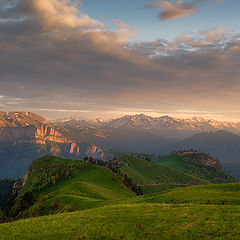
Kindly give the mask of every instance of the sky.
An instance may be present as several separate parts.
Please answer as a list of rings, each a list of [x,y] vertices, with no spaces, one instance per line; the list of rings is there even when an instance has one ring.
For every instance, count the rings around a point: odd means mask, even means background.
[[[166,115],[182,118],[197,116],[225,121],[240,122],[240,27],[240,0],[134,0],[128,1],[102,0],[0,0],[0,111],[32,111],[50,119],[68,117],[80,117],[109,119],[128,114],[144,114],[156,117]]]

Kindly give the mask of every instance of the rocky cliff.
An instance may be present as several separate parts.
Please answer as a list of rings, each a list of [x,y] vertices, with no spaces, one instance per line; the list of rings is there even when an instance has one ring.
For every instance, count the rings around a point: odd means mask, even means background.
[[[63,127],[60,128],[56,125],[49,122],[45,119],[35,114],[27,112],[16,112],[12,113],[0,112],[0,161],[1,167],[0,172],[0,176],[6,177],[4,176],[14,177],[21,176],[26,169],[29,163],[37,158],[47,154],[55,155],[70,158],[76,158],[80,159],[86,156],[90,156],[94,158],[103,159],[105,154],[101,148],[89,142],[74,139],[67,135],[67,131],[64,131]],[[13,174],[7,174],[11,172]]]
[[[68,143],[73,142],[62,135],[54,124],[52,124],[45,119],[33,113],[25,112],[13,112],[9,113],[5,112],[0,112],[0,142],[10,142],[8,141],[17,142],[22,141],[31,143],[42,144],[46,144],[47,140],[59,143]]]

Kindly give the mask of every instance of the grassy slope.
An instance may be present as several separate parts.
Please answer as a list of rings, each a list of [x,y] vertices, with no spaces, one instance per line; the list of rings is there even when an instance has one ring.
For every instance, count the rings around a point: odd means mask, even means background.
[[[183,160],[183,158],[179,156],[173,155],[169,155],[164,157],[161,159],[162,160],[156,163],[162,166],[172,168],[180,171],[184,171],[186,170],[185,163]]]
[[[106,169],[106,168],[95,165],[79,160],[64,159],[57,157],[46,156],[33,162],[30,167],[33,171],[30,175],[22,191],[22,193],[32,190],[37,186],[40,181],[40,177],[42,174],[43,168],[47,168],[59,164],[63,164],[60,168],[64,168],[80,166],[84,166],[82,169],[78,170],[76,175],[70,179],[61,180],[56,186],[47,187],[36,194],[38,199],[32,207],[28,211],[27,216],[36,216],[39,214],[48,214],[52,212],[57,212],[79,210],[100,206],[104,204],[108,200],[122,199],[134,196],[132,192],[120,184],[115,174]]]
[[[240,205],[240,183],[231,183],[229,184],[214,184],[202,186],[194,186],[181,188],[177,188],[164,191],[160,193],[155,193],[153,194],[140,196],[136,198],[133,198],[129,200],[125,200],[124,203],[151,203],[174,204],[211,204],[220,205],[224,204],[229,205]]]
[[[151,162],[138,158],[131,156],[126,156],[119,159],[126,164],[121,165],[120,171],[124,174],[127,174],[132,180],[140,185],[144,193],[149,193],[158,192],[164,189],[179,186],[197,185],[202,184],[206,184],[210,182],[190,175],[186,173]]]
[[[76,160],[70,160],[69,164],[78,163],[89,165],[91,168],[85,168],[86,174],[78,175],[82,177],[77,181],[77,176],[70,180],[63,181],[57,186],[46,189],[41,194],[53,194],[60,199],[71,195],[80,196],[80,200],[84,195],[88,199],[100,201],[104,206],[98,208],[82,210],[78,212],[59,214],[42,217],[28,219],[6,224],[0,224],[0,240],[11,239],[82,239],[154,239],[239,239],[240,230],[239,226],[240,210],[240,184],[227,184],[196,186],[187,187],[168,190],[155,194],[129,198],[132,195],[128,193],[119,196],[119,191],[111,191],[111,194],[100,191],[99,195],[95,188],[93,193],[91,188],[84,189],[81,185],[82,182],[89,182],[93,181],[95,186],[98,184],[108,188],[114,187],[115,181],[109,185],[110,181],[108,177],[104,180],[100,180],[96,173],[106,169]],[[73,202],[67,200],[68,204],[81,203],[78,198],[72,198]],[[34,162],[34,167],[38,169],[43,164],[40,158],[39,162]],[[52,157],[47,164],[52,165]],[[80,182],[80,188],[74,184]],[[106,170],[103,174],[112,173]],[[113,200],[121,197],[123,200]],[[91,208],[88,202],[85,206]],[[31,187],[26,185],[25,190]],[[61,163],[63,161],[58,158]],[[101,177],[105,178],[101,173]],[[73,185],[67,183],[72,182]]]
[[[191,157],[192,157],[194,161],[195,156],[194,154],[191,156],[187,156],[190,159],[185,159],[184,157],[175,155],[171,155],[163,157],[162,158],[162,159],[156,163],[162,166],[182,171],[196,177],[207,180],[211,183],[217,184],[224,183],[230,183],[237,182],[237,180],[233,177],[222,170],[214,167],[206,166],[195,163],[191,160]]]
[[[15,239],[59,239],[90,239],[94,240],[99,239],[149,239],[154,240],[163,239],[184,239],[188,240],[205,239],[239,239],[240,230],[239,226],[240,210],[239,206],[194,205],[172,205],[150,204],[130,204],[126,205],[111,206],[77,212],[53,215],[42,217],[23,220],[7,224],[0,224],[0,240]]]

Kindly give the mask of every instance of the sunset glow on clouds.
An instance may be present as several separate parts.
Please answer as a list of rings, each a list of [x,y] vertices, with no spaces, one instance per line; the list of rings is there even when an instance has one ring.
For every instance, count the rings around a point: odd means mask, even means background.
[[[195,13],[199,11],[197,8],[199,4],[206,2],[212,1],[221,2],[225,0],[193,0],[185,4],[183,0],[178,0],[174,2],[161,0],[158,0],[157,2],[147,5],[148,8],[154,8],[161,9],[160,18],[162,20],[169,20],[178,18],[182,18],[187,15],[190,14]]]
[[[51,118],[70,112],[81,115],[93,117],[101,112],[106,118],[131,112],[144,112],[152,115],[163,114],[180,115],[193,115],[198,114],[219,119],[226,119],[236,121],[240,118],[239,106],[240,98],[240,40],[239,29],[234,29],[226,25],[220,25],[206,29],[193,29],[189,33],[184,32],[173,39],[165,39],[161,38],[151,41],[139,38],[141,26],[132,26],[122,19],[111,18],[111,25],[106,17],[95,18],[83,11],[85,1],[35,0],[2,0],[0,4],[0,47],[1,51],[0,60],[0,109],[5,110],[28,110],[37,112]],[[171,8],[183,10],[186,8],[192,11],[192,18],[197,11],[199,4],[206,4],[211,1],[159,1],[148,6],[160,8],[166,12]],[[180,21],[176,17],[184,17],[188,12],[178,11],[180,15],[174,14],[166,16],[160,15],[163,20]],[[142,5],[145,12],[149,11],[145,6],[148,1],[144,1]],[[216,1],[212,1],[217,7],[223,3]],[[99,16],[104,13],[100,11]],[[128,5],[126,0],[126,10]]]

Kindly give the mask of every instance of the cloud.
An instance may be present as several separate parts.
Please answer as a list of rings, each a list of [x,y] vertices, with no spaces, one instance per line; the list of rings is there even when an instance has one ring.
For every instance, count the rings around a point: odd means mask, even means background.
[[[79,13],[78,6],[82,4],[80,2],[68,0],[43,0],[39,1],[33,0],[13,0],[9,1],[7,0],[3,0],[1,4],[1,8],[0,12],[2,17],[5,17],[5,21],[10,21],[8,22],[17,21],[22,21],[26,20],[30,22],[41,23],[41,26],[46,30],[50,28],[53,29],[58,30],[61,28],[103,28],[106,26],[104,24],[98,21],[91,18],[85,14]]]
[[[174,56],[193,52],[196,53],[217,50],[224,50],[229,43],[234,41],[238,38],[238,34],[233,32],[225,26],[219,26],[207,30],[201,31],[195,30],[194,32],[187,35],[180,35],[175,39],[171,41],[167,41],[163,39],[157,40],[159,41],[137,43],[132,46],[138,52],[140,52],[152,59],[156,57],[163,56]]]
[[[224,27],[220,27],[204,31],[196,31],[192,34],[181,36],[172,41],[162,39],[152,42],[128,42],[128,38],[137,34],[130,27],[121,22],[116,21],[118,27],[115,32],[97,25],[82,25],[63,23],[54,17],[50,24],[46,21],[45,17],[50,10],[41,10],[28,0],[5,1],[5,5],[1,5],[1,18],[5,21],[0,21],[0,95],[6,97],[0,98],[0,105],[3,110],[33,110],[42,114],[43,109],[74,110],[81,112],[117,112],[134,110],[141,113],[141,109],[150,109],[155,112],[162,110],[172,112],[178,109],[213,112],[218,110],[225,111],[233,111],[239,108],[240,96],[239,97],[240,85],[239,79],[240,73],[240,46],[239,35]],[[63,9],[75,9],[71,13],[78,19],[82,19],[80,10],[74,13],[77,9],[73,2],[59,1]],[[54,117],[55,111],[44,111],[47,116]]]
[[[200,11],[197,9],[197,5],[204,2],[213,1],[221,2],[225,0],[193,0],[189,3],[186,4],[182,1],[184,0],[177,0],[177,1],[173,3],[169,1],[168,1],[161,0],[157,2],[152,4],[147,5],[148,8],[154,8],[161,9],[160,18],[162,21],[165,20],[171,20],[179,18],[182,18],[187,15],[190,14],[195,13]]]
[[[193,13],[199,11],[195,9],[190,5],[185,5],[182,0],[178,0],[177,2],[173,3],[172,3],[168,1],[161,1],[161,2],[148,5],[148,8],[157,8],[162,9],[162,12],[160,14],[160,19],[163,20],[168,20],[172,19],[181,18],[188,14]]]
[[[31,0],[31,6],[33,10],[37,13],[42,22],[43,22],[44,26],[52,28],[66,27],[75,28],[94,28],[98,27],[103,28],[104,24],[91,18],[87,15],[83,14],[80,14],[80,16],[77,16],[78,11],[77,6],[76,4],[73,4],[69,1],[47,0],[43,0],[39,1]]]
[[[115,24],[117,28],[117,32],[122,36],[126,38],[130,38],[135,37],[139,33],[138,29],[130,27],[130,26],[123,22],[115,19],[113,21]]]

